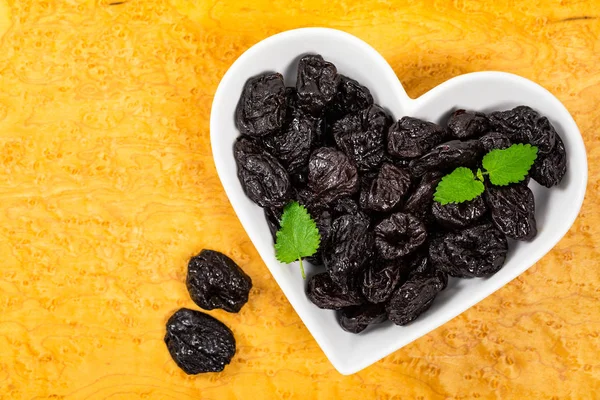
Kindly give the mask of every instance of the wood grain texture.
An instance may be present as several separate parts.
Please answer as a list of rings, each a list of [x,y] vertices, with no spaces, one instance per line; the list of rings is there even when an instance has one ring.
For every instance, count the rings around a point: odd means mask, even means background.
[[[600,271],[599,267],[600,201],[600,1],[409,1],[274,0],[236,1],[145,0],[113,1],[0,0],[0,307],[0,399],[190,399],[267,398],[342,399],[595,398],[600,392]],[[237,220],[216,175],[209,144],[209,114],[213,94],[227,67],[249,46],[274,33],[301,26],[328,26],[349,31],[373,45],[390,63],[413,98],[455,75],[478,70],[505,70],[539,82],[562,100],[579,124],[587,146],[590,165],[589,189],[579,220],[555,249],[520,277],[461,316],[354,376],[340,376],[331,366],[280,291]],[[210,313],[232,327],[238,342],[238,354],[223,373],[188,377],[171,360],[163,343],[164,323],[178,306],[194,307],[183,285],[188,258],[204,248],[213,248],[232,256],[254,279],[251,300],[238,315],[217,311]]]

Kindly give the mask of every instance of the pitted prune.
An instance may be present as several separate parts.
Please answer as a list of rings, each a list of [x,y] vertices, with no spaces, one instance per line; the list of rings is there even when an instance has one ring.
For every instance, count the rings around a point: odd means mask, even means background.
[[[369,228],[370,220],[364,214],[360,213],[355,215],[345,215],[338,218],[333,221],[329,237],[323,249],[323,260],[327,271],[331,277],[334,283],[338,285],[344,293],[361,280],[361,274],[366,265],[366,261],[370,259],[373,253],[373,237]]]
[[[238,170],[238,177],[245,193],[249,198],[261,207],[283,206],[287,200],[291,198],[291,186],[289,177],[286,171],[277,159],[262,149],[252,141],[243,137],[241,137],[236,140],[234,147],[234,156]]]
[[[334,98],[337,92],[338,83],[340,79],[335,65],[324,60],[322,56],[316,55],[306,55],[299,59],[296,85],[298,100],[298,106],[306,112],[314,116],[319,116],[323,110]]]
[[[403,260],[397,261],[390,261],[382,260],[375,258],[364,272],[361,288],[364,296],[370,303],[381,303],[387,301],[403,278],[403,272],[406,268],[403,264]]]
[[[479,140],[469,140],[467,141],[453,140],[434,147],[431,151],[419,158],[411,161],[410,166],[411,173],[415,176],[419,177],[430,171],[438,171],[451,172],[454,168],[461,167],[471,167],[475,166],[483,154],[483,146]]]
[[[387,112],[377,105],[372,105],[365,109],[345,116],[333,124],[332,130],[335,141],[337,145],[355,164],[359,171],[366,171],[373,170],[379,167],[383,161],[385,152],[386,134],[389,127],[392,121]]]
[[[346,331],[352,333],[359,333],[365,330],[370,325],[384,322],[387,318],[385,306],[382,304],[371,304],[367,303],[362,305],[343,308],[338,314],[338,320],[341,327]]]
[[[360,205],[362,209],[380,212],[389,212],[402,206],[402,202],[410,187],[411,183],[411,178],[408,171],[398,168],[392,164],[384,163],[375,178],[367,185],[366,190],[362,190],[360,194]]]
[[[517,240],[529,240],[536,236],[537,230],[535,216],[535,207],[534,196],[531,190],[525,184],[519,183],[507,186],[501,186],[487,185],[484,195],[491,212],[492,219],[496,228],[509,238]]]
[[[330,234],[333,217],[329,209],[321,209],[317,211],[309,211],[316,224],[320,234],[321,243],[325,243],[328,239]],[[322,253],[323,253],[322,247],[320,247],[315,254],[305,259],[314,265],[323,265]]]
[[[340,216],[348,214],[352,214],[353,215],[358,213],[359,209],[358,205],[354,199],[348,197],[338,199],[331,203],[331,211],[334,218],[340,217]]]
[[[248,300],[249,291],[252,287],[252,280],[232,259],[219,252],[205,249],[189,260],[186,285],[191,298],[199,307],[208,310],[219,308],[236,314]]]
[[[281,131],[264,138],[263,143],[266,149],[279,160],[283,167],[285,167],[289,174],[293,175],[307,169],[308,162],[313,145],[319,134],[319,126],[320,122],[316,119],[307,115],[298,109],[292,107],[288,107],[286,122]]]
[[[475,224],[487,211],[486,203],[483,198],[480,196],[473,200],[456,204],[449,204],[443,205],[436,201],[432,202],[432,213],[438,223],[444,227],[450,229],[461,229]]]
[[[363,304],[365,300],[357,289],[351,288],[344,293],[338,286],[334,284],[328,273],[319,273],[309,278],[307,284],[306,293],[309,300],[319,308],[337,310],[350,306]]]
[[[491,132],[486,134],[479,138],[480,143],[481,142],[486,153],[492,150],[497,149],[505,149],[511,146],[512,144],[509,138],[505,135],[501,133],[495,132]]]
[[[373,104],[373,98],[368,88],[359,84],[356,80],[350,78],[343,75],[339,74],[340,80],[337,88],[337,92],[334,98],[327,108],[327,119],[332,122],[334,122],[347,114],[354,113],[367,108]]]
[[[513,143],[528,143],[538,147],[538,154],[548,154],[554,148],[557,134],[554,128],[546,117],[540,116],[538,112],[527,106],[519,106],[510,110],[494,112],[489,115],[489,119],[493,130],[507,135]]]
[[[435,193],[437,186],[443,175],[441,172],[428,172],[421,177],[420,181],[415,190],[410,196],[406,202],[403,209],[404,213],[409,213],[417,217],[425,224],[429,224],[434,220],[431,212],[434,193]]]
[[[421,156],[443,141],[445,137],[445,130],[440,126],[434,123],[410,117],[404,117],[391,126],[388,132],[387,143],[387,147],[388,153],[395,157],[408,158],[415,158]]]
[[[322,202],[326,204],[340,198],[352,195],[358,191],[358,174],[356,168],[350,161],[348,157],[342,152],[333,148],[323,147],[314,151],[311,155],[309,161],[309,166],[308,185],[316,197]]]
[[[264,212],[268,227],[271,234],[274,242],[276,242],[276,233],[280,228],[280,219],[284,208],[272,207],[270,208],[264,208]]]
[[[537,182],[542,185],[549,188],[560,183],[566,173],[567,167],[567,157],[564,144],[559,135],[556,135],[556,142],[555,146],[549,154],[539,156],[537,160],[535,161],[530,173],[532,178]]]
[[[387,318],[397,325],[405,325],[413,321],[430,307],[438,293],[446,286],[440,275],[434,274],[430,276],[424,276],[416,275],[412,277],[399,287],[393,294],[386,306]]]
[[[426,228],[420,220],[411,214],[399,213],[394,213],[377,225],[374,230],[375,236],[375,245],[379,255],[384,259],[389,260],[393,260],[408,255],[424,243],[427,237]]]
[[[236,351],[236,343],[233,334],[229,328],[218,320],[205,313],[185,308],[181,308],[172,315],[167,322],[164,340],[170,354],[174,361],[188,375],[210,372],[220,372],[229,364]]]
[[[448,129],[454,138],[461,139],[461,140],[478,137],[489,131],[490,125],[487,117],[484,113],[466,111],[463,109],[459,109],[452,114],[447,125]]]
[[[284,125],[286,113],[286,89],[283,80],[283,76],[278,73],[267,73],[249,79],[244,86],[242,94],[236,109],[235,120],[237,126],[242,134],[252,136],[263,136],[272,134],[280,130]]]
[[[429,251],[430,260],[435,267],[447,273],[451,276],[463,278],[482,277],[492,275],[501,269],[504,263],[508,249],[508,245],[505,235],[501,232],[491,223],[487,223],[455,232],[449,232],[442,236],[431,241]]]

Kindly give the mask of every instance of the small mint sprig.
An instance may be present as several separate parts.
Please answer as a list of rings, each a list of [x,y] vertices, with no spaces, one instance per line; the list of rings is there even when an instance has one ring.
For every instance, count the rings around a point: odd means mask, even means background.
[[[459,167],[449,174],[445,175],[438,184],[433,199],[443,205],[454,203],[460,203],[472,200],[481,195],[485,191],[484,180],[486,175],[494,186],[503,186],[520,182],[524,180],[536,159],[538,151],[537,147],[529,144],[515,144],[505,149],[496,149],[489,152],[483,157],[482,164],[485,171],[478,169],[475,175],[471,169],[464,167]]]

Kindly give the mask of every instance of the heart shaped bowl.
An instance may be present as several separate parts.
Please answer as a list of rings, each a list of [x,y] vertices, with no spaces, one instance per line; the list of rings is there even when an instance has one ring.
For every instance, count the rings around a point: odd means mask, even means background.
[[[585,147],[576,123],[561,102],[541,86],[521,77],[501,72],[481,72],[466,74],[449,80],[416,99],[408,97],[392,68],[378,52],[361,40],[345,32],[323,28],[302,28],[274,35],[251,47],[234,62],[220,82],[212,104],[210,125],[212,150],[217,171],[226,193],[243,226],[272,275],[305,325],[335,368],[343,375],[355,373],[431,331],[468,309],[521,274],[552,249],[571,227],[579,212],[584,198],[587,180],[587,163]],[[319,309],[308,300],[298,265],[281,263],[276,260],[272,239],[262,210],[245,195],[237,176],[237,169],[232,150],[234,142],[239,135],[234,122],[234,111],[247,78],[268,71],[276,71],[284,74],[286,86],[294,86],[298,59],[305,53],[317,53],[336,65],[339,72],[357,80],[370,89],[376,103],[388,110],[396,120],[404,116],[412,116],[440,123],[453,109],[462,108],[486,112],[508,109],[520,105],[528,105],[548,117],[562,138],[568,155],[568,172],[559,186],[547,189],[531,181],[530,187],[535,195],[538,235],[530,242],[509,242],[509,254],[503,268],[493,276],[483,279],[451,279],[446,290],[440,293],[429,310],[407,326],[396,326],[389,322],[369,328],[358,335],[344,332],[338,324],[333,311]],[[308,277],[317,270],[306,263]]]

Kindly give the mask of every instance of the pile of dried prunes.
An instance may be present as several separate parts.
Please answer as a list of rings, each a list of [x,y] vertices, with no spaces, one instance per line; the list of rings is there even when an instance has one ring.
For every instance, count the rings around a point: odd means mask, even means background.
[[[399,325],[408,324],[429,308],[439,292],[447,286],[449,277],[467,278],[491,276],[502,268],[508,249],[508,239],[531,240],[537,233],[533,192],[528,188],[529,178],[548,188],[559,184],[566,172],[567,160],[564,144],[549,120],[528,106],[488,113],[457,109],[444,125],[407,116],[395,121],[383,107],[375,103],[369,89],[350,77],[340,74],[335,65],[315,53],[299,58],[296,87],[286,87],[281,73],[266,73],[253,77],[246,82],[236,110],[235,123],[240,132],[233,149],[240,182],[246,195],[263,209],[274,240],[285,204],[295,200],[306,207],[319,229],[321,244],[318,252],[307,259],[315,266],[322,266],[322,272],[311,275],[306,284],[306,295],[317,307],[336,310],[341,328],[357,334],[370,325],[387,320]],[[440,178],[458,167],[478,168],[485,153],[495,149],[504,149],[516,143],[530,144],[538,149],[537,158],[524,182],[503,186],[486,185],[484,194],[468,202],[443,205],[433,199]]]

